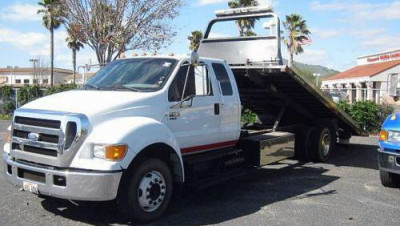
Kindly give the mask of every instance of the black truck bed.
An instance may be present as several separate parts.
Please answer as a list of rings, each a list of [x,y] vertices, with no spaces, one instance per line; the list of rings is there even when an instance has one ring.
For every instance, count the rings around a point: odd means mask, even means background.
[[[337,106],[330,97],[325,94],[307,78],[301,75],[300,71],[294,67],[281,66],[272,68],[259,67],[255,66],[242,66],[236,67],[232,65],[232,69],[234,73],[239,88],[242,104],[245,108],[248,108],[257,113],[263,124],[272,124],[282,111],[282,107],[285,107],[280,123],[281,126],[306,123],[307,122],[311,124],[317,120],[326,119],[337,119],[338,126],[342,129],[350,132],[354,135],[366,135],[361,128],[350,116]]]

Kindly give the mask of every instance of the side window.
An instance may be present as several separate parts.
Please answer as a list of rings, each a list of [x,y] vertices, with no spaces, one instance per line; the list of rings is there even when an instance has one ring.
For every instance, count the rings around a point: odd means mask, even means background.
[[[208,71],[206,66],[195,66],[197,67],[189,66],[181,66],[171,85],[169,90],[168,97],[169,101],[172,102],[181,101],[183,93],[184,90],[184,98],[191,96],[203,96],[212,95],[212,89],[210,81],[208,75]],[[185,86],[186,75],[189,67],[189,72],[186,87]]]
[[[213,68],[217,79],[220,83],[222,91],[222,94],[225,96],[229,96],[233,95],[233,92],[230,80],[227,72],[224,65],[219,63],[213,63],[212,66]]]

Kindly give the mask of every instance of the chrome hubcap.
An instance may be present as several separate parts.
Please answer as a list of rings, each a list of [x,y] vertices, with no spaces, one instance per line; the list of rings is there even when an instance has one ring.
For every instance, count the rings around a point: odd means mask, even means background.
[[[140,182],[138,192],[138,198],[139,204],[142,209],[147,212],[152,212],[158,209],[164,201],[166,193],[166,185],[165,180],[161,173],[157,171],[153,171],[146,173]]]
[[[328,155],[328,154],[330,150],[331,141],[329,136],[328,134],[324,134],[321,141],[321,145],[322,151],[324,156]]]

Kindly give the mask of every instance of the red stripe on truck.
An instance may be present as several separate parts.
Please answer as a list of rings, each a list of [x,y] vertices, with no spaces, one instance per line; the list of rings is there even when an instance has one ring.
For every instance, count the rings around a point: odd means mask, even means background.
[[[211,150],[226,147],[228,147],[236,145],[237,141],[238,140],[233,140],[235,141],[230,141],[218,143],[204,145],[192,147],[184,148],[181,149],[181,153],[186,154],[193,153],[193,152]]]

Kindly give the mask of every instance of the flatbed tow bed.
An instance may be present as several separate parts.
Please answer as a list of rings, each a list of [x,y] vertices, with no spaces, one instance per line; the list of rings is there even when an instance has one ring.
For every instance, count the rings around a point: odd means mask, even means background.
[[[242,105],[261,115],[268,113],[278,117],[283,107],[286,107],[282,116],[280,125],[283,126],[289,124],[302,123],[306,120],[311,122],[316,119],[321,119],[336,118],[338,125],[341,130],[349,132],[353,135],[360,135],[365,136],[366,134],[355,121],[330,98],[325,94],[308,79],[301,75],[301,72],[295,67],[290,67],[284,66],[272,68],[256,67],[253,66],[248,68],[232,68],[236,78],[241,96]]]

